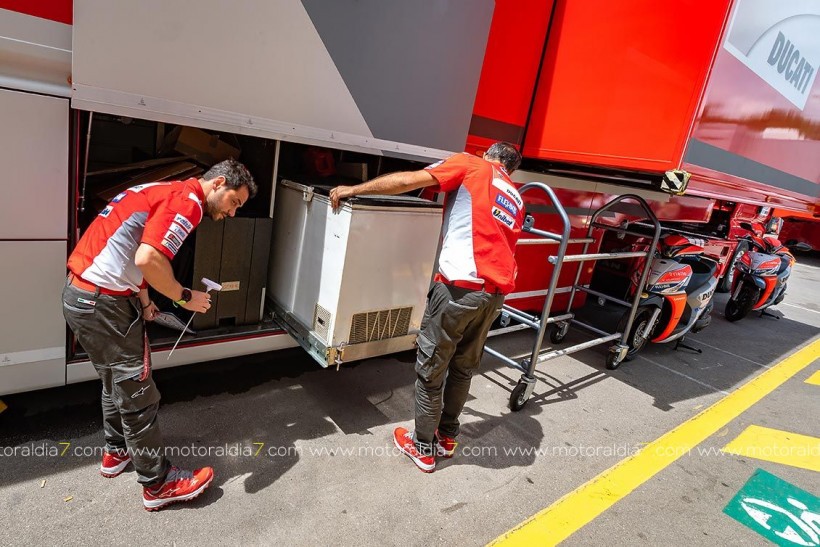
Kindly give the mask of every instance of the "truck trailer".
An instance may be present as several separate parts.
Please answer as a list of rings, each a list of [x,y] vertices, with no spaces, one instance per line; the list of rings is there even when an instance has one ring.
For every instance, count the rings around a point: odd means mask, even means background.
[[[766,220],[775,208],[802,213],[813,211],[818,203],[820,98],[815,83],[820,54],[818,13],[757,0],[686,1],[660,5],[644,0],[570,2],[566,0],[437,0],[433,2],[289,0],[232,4],[207,0],[188,5],[158,1],[52,0],[36,3],[0,0],[0,149],[7,195],[15,201],[0,218],[0,249],[5,257],[0,285],[6,309],[0,341],[0,395],[95,379],[96,373],[63,321],[60,299],[67,256],[90,221],[127,185],[197,176],[221,157],[236,157],[250,168],[261,188],[239,217],[220,225],[203,223],[174,264],[176,275],[194,285],[204,276],[224,284],[211,314],[194,319],[194,330],[168,359],[177,331],[151,326],[155,369],[302,345],[323,367],[411,348],[432,274],[439,218],[436,201],[412,197],[348,203],[341,218],[327,212],[327,188],[397,170],[416,169],[456,152],[480,153],[498,139],[518,144],[525,158],[516,182],[544,181],[554,189],[571,218],[573,235],[585,233],[591,214],[615,196],[629,192],[645,198],[659,219],[709,239],[725,269],[734,255],[733,230],[743,220]],[[520,274],[510,302],[520,309],[540,308],[549,276],[549,248],[524,239],[517,252]],[[526,208],[548,230],[557,221],[550,205],[531,199]],[[631,220],[635,212],[624,208],[612,221]],[[582,284],[592,280],[592,267],[580,273]],[[570,283],[577,273],[568,267],[562,274]]]

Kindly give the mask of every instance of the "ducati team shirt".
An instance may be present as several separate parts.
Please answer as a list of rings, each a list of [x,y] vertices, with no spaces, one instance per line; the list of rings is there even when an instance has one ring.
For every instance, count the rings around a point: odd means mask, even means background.
[[[175,257],[185,239],[201,221],[204,215],[204,194],[198,179],[192,178],[184,181],[159,182],[144,184],[132,187],[117,195],[99,214],[85,232],[69,258],[67,266],[69,270],[89,283],[114,291],[137,291],[146,286],[141,270],[135,264],[135,253],[141,243],[145,243],[160,251],[170,260]]]
[[[523,201],[505,170],[473,155],[462,153],[431,165],[426,168],[438,182],[440,190],[447,193],[444,210],[443,229],[443,241],[439,259],[439,272],[448,280],[495,285],[503,294],[509,294],[514,288],[517,269],[514,255],[524,218]]]

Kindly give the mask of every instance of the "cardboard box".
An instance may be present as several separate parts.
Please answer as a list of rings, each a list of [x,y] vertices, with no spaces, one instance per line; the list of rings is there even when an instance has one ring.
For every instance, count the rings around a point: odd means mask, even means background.
[[[228,218],[218,223],[206,217],[197,228],[194,260],[193,289],[203,290],[200,279],[206,277],[223,285],[223,291],[213,294],[212,306],[208,313],[194,315],[193,325],[196,330],[228,326],[253,324],[259,322],[262,302],[266,285],[272,226],[272,218]]]
[[[336,174],[340,176],[359,180],[364,182],[368,180],[368,164],[365,162],[341,162],[336,164]]]
[[[173,150],[190,157],[207,166],[211,166],[224,160],[230,158],[238,159],[241,150],[224,142],[216,136],[195,128],[181,126],[176,128],[167,135],[162,147],[163,151]]]

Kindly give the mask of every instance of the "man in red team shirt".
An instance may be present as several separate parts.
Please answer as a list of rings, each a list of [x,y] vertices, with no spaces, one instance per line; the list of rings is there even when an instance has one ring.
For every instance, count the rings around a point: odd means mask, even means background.
[[[340,186],[331,190],[330,197],[334,209],[338,207],[341,199],[365,194],[398,194],[424,187],[436,186],[446,194],[438,272],[430,292],[417,341],[415,423],[415,432],[400,427],[394,430],[394,444],[424,472],[435,470],[435,456],[450,457],[454,455],[459,427],[458,419],[468,396],[472,375],[479,365],[488,330],[501,310],[505,295],[512,291],[517,270],[514,253],[524,218],[523,201],[508,176],[520,165],[521,156],[511,144],[500,142],[492,145],[481,158],[467,154],[457,154],[419,171],[392,173],[353,187]]]
[[[143,503],[146,510],[156,510],[170,503],[193,499],[208,487],[213,478],[213,469],[209,466],[189,472],[172,466],[166,457],[157,419],[160,394],[151,376],[150,353],[144,333],[143,320],[153,321],[159,310],[148,298],[148,285],[190,312],[205,312],[211,307],[208,293],[185,288],[175,279],[171,263],[183,242],[206,215],[217,221],[231,215],[258,191],[255,182],[245,167],[234,160],[226,160],[214,166],[201,178],[182,181],[149,183],[133,187],[116,196],[89,226],[67,261],[69,273],[63,295],[63,308],[66,321],[85,350],[102,381],[102,404],[106,445],[100,472],[104,477],[116,477],[132,460],[143,489]]]

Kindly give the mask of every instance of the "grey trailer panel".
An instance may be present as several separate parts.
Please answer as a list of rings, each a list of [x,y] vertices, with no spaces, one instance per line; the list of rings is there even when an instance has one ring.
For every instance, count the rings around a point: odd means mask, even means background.
[[[325,3],[320,16],[317,4],[308,2],[311,14],[300,0],[250,0],[238,3],[207,0],[181,2],[105,0],[76,0],[74,6],[72,103],[75,107],[267,137],[425,158],[443,157],[448,151],[463,149],[494,3],[490,0],[442,0],[414,4],[411,13],[398,2],[365,4],[351,0]],[[378,28],[379,41],[346,39],[333,32],[324,12],[359,14],[359,19],[347,15],[336,22],[342,32],[362,37]],[[406,91],[404,72],[412,71],[416,87]],[[357,58],[372,65],[355,69],[350,65]],[[378,83],[393,78],[399,83]],[[386,49],[387,57],[374,49]],[[426,79],[417,75],[429,70]],[[431,39],[435,46],[422,45]]]
[[[472,114],[474,100],[494,6],[493,0],[464,2],[447,0],[408,2],[404,0],[372,0],[350,1],[301,0],[370,129],[377,138],[450,150],[463,150]]]

